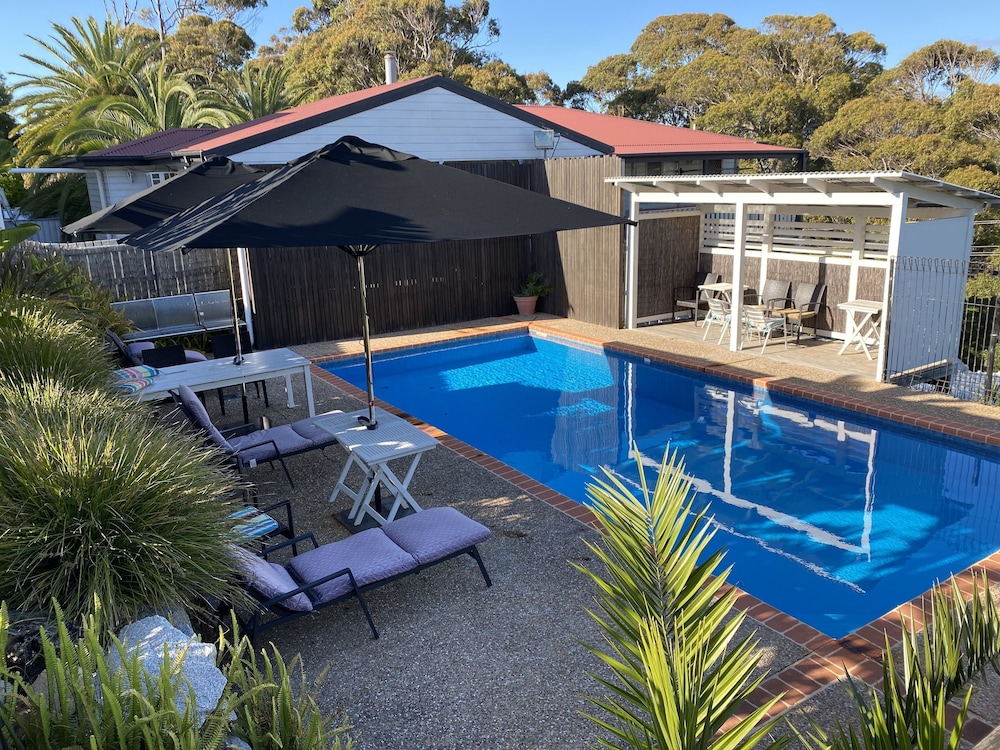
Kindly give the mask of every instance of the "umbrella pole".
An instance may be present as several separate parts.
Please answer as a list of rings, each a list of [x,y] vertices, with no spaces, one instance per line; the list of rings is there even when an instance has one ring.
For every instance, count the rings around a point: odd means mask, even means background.
[[[226,249],[227,257],[226,256],[228,274],[230,285],[232,314],[236,353],[233,364],[239,365],[243,364],[244,360],[242,349],[238,315],[237,310],[236,299],[235,282],[232,270],[232,262],[230,250]],[[243,384],[243,392],[244,404],[246,403],[245,384]]]
[[[359,416],[358,421],[365,423],[368,429],[376,429],[378,425],[374,413],[374,392],[371,345],[370,340],[369,318],[367,308],[365,271],[364,264],[364,255],[358,254],[357,258],[360,294],[363,337],[365,354],[368,401],[368,416]]]

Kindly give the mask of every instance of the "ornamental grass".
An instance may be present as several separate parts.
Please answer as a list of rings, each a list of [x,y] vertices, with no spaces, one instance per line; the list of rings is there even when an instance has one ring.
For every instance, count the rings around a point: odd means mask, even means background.
[[[40,378],[52,379],[77,388],[107,388],[111,380],[112,363],[96,335],[79,322],[67,320],[63,313],[44,300],[11,297],[0,294],[0,381],[15,383]]]
[[[103,603],[103,620],[110,628],[125,624],[143,608],[173,602],[195,609],[205,596],[241,600],[225,547],[235,541],[226,501],[241,489],[237,477],[219,461],[218,456],[190,436],[154,420],[146,407],[104,390],[75,389],[49,378],[20,383],[0,383],[0,513],[0,570],[0,598],[13,608],[47,610],[54,598],[71,619],[91,614],[95,597]]]

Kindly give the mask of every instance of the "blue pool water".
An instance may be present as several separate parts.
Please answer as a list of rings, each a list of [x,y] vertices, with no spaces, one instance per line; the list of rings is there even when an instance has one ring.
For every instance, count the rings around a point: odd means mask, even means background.
[[[512,335],[459,346],[433,347],[375,358],[376,395],[572,498],[586,503],[586,485],[605,468],[634,486],[638,475],[630,448],[634,441],[652,473],[668,444],[682,454],[700,498],[708,502],[719,530],[714,541],[727,547],[727,563],[734,566],[729,580],[758,598],[833,637],[842,637],[1000,548],[1000,457],[996,451],[852,413],[733,385],[731,381],[697,378],[663,365],[526,335]],[[325,369],[364,389],[363,362],[328,364]]]

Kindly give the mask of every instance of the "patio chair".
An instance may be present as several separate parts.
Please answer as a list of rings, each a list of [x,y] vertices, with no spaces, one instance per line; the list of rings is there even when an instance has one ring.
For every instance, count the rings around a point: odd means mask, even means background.
[[[226,454],[242,474],[264,462],[271,464],[276,461],[280,464],[291,486],[295,486],[284,459],[296,455],[314,450],[320,450],[337,443],[336,437],[314,424],[316,420],[334,413],[342,413],[339,409],[300,420],[291,424],[257,429],[255,425],[241,425],[223,430],[216,427],[196,394],[185,384],[170,393],[181,410],[193,424],[204,432],[207,440]]]
[[[722,325],[722,328],[718,342],[720,345],[731,323],[731,308],[729,302],[721,298],[713,297],[707,298],[708,308],[704,323],[705,332],[704,330],[703,340],[706,340],[710,329],[713,324],[718,323]]]
[[[818,333],[818,321],[821,310],[828,306],[825,304],[826,284],[799,283],[796,287],[790,307],[782,309],[775,309],[772,314],[784,317],[786,337],[794,329],[796,333],[796,343],[799,342],[804,321],[811,320],[813,324],[813,337],[816,338]]]
[[[762,306],[770,313],[775,310],[786,309],[792,307],[792,281],[783,280],[766,279],[759,294],[755,292],[745,294],[745,303],[749,305]]]
[[[707,299],[711,296],[698,288],[706,284],[717,283],[722,280],[720,274],[712,272],[698,272],[692,285],[673,288],[673,313],[679,308],[691,310],[692,319],[697,323],[699,311],[708,311]]]
[[[745,338],[755,337],[762,342],[761,354],[763,354],[770,339],[775,331],[783,328],[785,320],[781,317],[768,317],[766,308],[762,306],[750,306],[743,309],[744,316]],[[786,349],[787,347],[787,337],[784,337]]]
[[[491,530],[450,507],[431,508],[335,542],[319,545],[311,533],[264,549],[260,558],[242,550],[236,553],[237,561],[243,572],[249,592],[261,605],[240,623],[253,644],[261,632],[354,597],[358,599],[374,638],[380,637],[362,593],[456,557],[467,554],[475,560],[488,588],[492,582],[476,546],[490,538]],[[313,549],[294,555],[285,566],[267,561],[268,556],[293,544],[312,542]]]

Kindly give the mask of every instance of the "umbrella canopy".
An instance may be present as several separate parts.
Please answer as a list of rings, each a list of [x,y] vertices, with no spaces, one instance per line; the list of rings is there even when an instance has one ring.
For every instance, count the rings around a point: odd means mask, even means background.
[[[432,162],[348,135],[341,139],[242,186],[130,235],[122,242],[151,250],[230,247],[286,247],[335,246],[357,257],[361,294],[362,319],[368,376],[369,426],[374,427],[374,397],[363,257],[381,244],[442,242],[535,234],[624,223],[622,218]]]
[[[73,234],[88,231],[112,234],[126,234],[137,231],[211,198],[262,176],[266,170],[234,162],[223,156],[215,156],[159,184],[134,194],[110,206],[63,227],[64,233]]]
[[[221,156],[214,156],[166,181],[130,196],[112,205],[68,225],[62,229],[70,235],[88,231],[112,234],[125,234],[143,229],[175,214],[262,176],[268,170],[248,166]],[[236,291],[230,263],[229,274],[234,335],[237,343],[236,363],[242,362],[242,348],[240,342],[239,320],[236,309]]]

